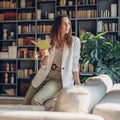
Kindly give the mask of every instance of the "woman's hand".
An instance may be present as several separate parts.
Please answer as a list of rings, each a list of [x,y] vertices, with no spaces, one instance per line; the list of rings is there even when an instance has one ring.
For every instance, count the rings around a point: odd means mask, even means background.
[[[40,57],[43,58],[41,62],[43,66],[44,65],[47,65],[48,61],[49,53],[48,49],[44,49],[46,50],[40,50],[39,53]]]
[[[80,81],[79,72],[75,72],[77,71],[73,72],[74,81],[75,85],[80,85],[81,84]]]
[[[39,50],[39,55],[41,59],[43,56],[49,56],[49,52],[48,49],[42,50],[43,49]]]

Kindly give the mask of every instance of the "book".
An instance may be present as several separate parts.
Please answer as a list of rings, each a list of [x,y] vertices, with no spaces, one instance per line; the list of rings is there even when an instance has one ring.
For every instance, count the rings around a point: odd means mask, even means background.
[[[102,21],[98,21],[98,32],[102,32],[103,30],[103,22]]]
[[[117,4],[111,4],[111,17],[117,17]]]
[[[50,48],[51,46],[47,41],[43,40],[41,40],[38,42],[32,40],[31,42],[40,49],[44,49],[43,50]]]

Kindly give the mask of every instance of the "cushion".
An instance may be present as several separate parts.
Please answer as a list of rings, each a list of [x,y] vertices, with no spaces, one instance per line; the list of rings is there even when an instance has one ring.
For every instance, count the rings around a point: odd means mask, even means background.
[[[75,87],[63,89],[57,99],[56,102],[55,106],[54,111],[71,112],[81,112],[90,113],[93,108],[102,98],[105,94],[106,93],[106,89],[102,87],[96,86],[75,86]]]
[[[120,120],[120,84],[115,84],[112,88],[106,95],[99,104],[97,104],[93,110],[93,114],[95,114],[103,116],[104,119],[107,120]]]
[[[97,84],[97,86],[101,84],[102,84],[103,87],[103,84],[105,88],[106,86],[107,92],[113,87],[113,83],[111,78],[106,74],[102,74],[100,75],[92,77],[89,77],[86,82],[85,85],[96,86]]]
[[[73,86],[75,87],[70,88],[66,88],[62,90],[57,99],[56,102],[55,106],[54,111],[73,112],[78,112],[91,113],[91,112],[93,108],[105,95],[107,91],[111,88],[112,84],[110,77],[106,75],[98,75],[100,76],[92,77],[88,78],[87,82],[83,85]]]

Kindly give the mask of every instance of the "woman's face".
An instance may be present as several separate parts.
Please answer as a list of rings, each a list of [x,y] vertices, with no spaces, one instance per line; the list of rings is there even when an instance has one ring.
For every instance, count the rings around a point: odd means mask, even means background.
[[[69,33],[71,25],[71,23],[67,17],[63,17],[61,21],[60,29],[60,33],[64,35],[67,33]]]

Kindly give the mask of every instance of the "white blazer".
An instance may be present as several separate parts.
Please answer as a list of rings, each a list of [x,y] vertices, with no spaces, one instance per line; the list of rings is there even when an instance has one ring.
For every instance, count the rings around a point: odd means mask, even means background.
[[[73,72],[74,71],[78,71],[79,73],[79,65],[78,67],[80,56],[80,47],[81,49],[80,39],[77,37],[73,36],[73,40],[72,47],[70,48],[68,48],[66,44],[64,46],[62,58],[62,63],[61,70],[62,82],[63,88],[72,86],[74,85]],[[55,51],[55,47],[51,48],[49,52],[50,52],[48,63],[46,67],[44,68],[41,67],[33,79],[32,82],[33,87],[35,88],[39,87],[42,82],[44,81],[51,69],[51,68],[53,61]]]

